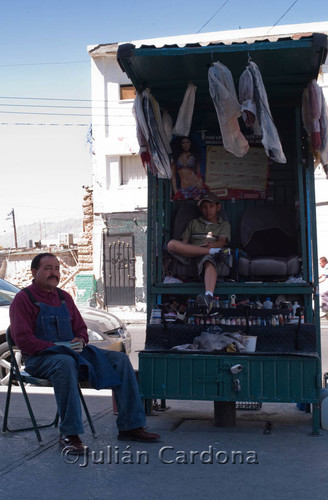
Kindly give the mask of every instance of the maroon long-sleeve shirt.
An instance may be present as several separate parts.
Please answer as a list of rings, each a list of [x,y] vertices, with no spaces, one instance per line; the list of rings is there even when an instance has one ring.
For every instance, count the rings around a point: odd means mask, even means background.
[[[32,303],[29,297],[24,291],[20,291],[15,297],[10,307],[10,324],[11,334],[15,343],[24,354],[29,355],[35,354],[42,350],[55,345],[53,342],[38,339],[34,334],[36,327],[38,314],[40,310],[38,306]],[[75,337],[82,338],[87,344],[88,340],[87,327],[71,296],[66,291],[60,290],[64,296],[65,302],[71,317],[71,325]],[[37,301],[42,302],[51,306],[60,306],[61,304],[57,289],[51,292],[49,292],[39,289],[33,282],[28,288]]]

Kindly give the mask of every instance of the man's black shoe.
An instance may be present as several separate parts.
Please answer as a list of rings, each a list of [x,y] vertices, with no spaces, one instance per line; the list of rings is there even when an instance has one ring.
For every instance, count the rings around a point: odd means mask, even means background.
[[[151,433],[145,430],[142,426],[138,428],[125,431],[119,431],[117,438],[122,441],[134,441],[147,443],[158,442],[160,439],[160,435],[156,433]]]
[[[59,441],[59,445],[64,449],[66,449],[69,453],[77,455],[80,455],[88,452],[89,450],[88,446],[84,445],[78,435],[68,435],[66,436],[60,435]]]

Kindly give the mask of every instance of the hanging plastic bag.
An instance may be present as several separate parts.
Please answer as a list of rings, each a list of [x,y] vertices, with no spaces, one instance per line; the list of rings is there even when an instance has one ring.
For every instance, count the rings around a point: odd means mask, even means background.
[[[256,106],[256,114],[261,128],[262,136],[262,143],[266,152],[267,156],[276,162],[281,163],[286,163],[286,158],[282,149],[280,139],[271,114],[266,92],[263,82],[261,74],[257,65],[252,60],[249,64],[249,68],[253,78],[254,91],[254,95]]]
[[[170,143],[172,139],[173,131],[173,126],[172,119],[170,115],[167,111],[163,110],[162,113],[162,118],[163,128],[168,141]]]
[[[226,150],[238,157],[242,157],[247,153],[249,146],[247,141],[240,130],[238,119],[241,113],[241,108],[237,98],[233,80],[230,70],[225,66],[219,62],[215,62],[208,71],[209,85],[209,89],[216,111],[222,137],[223,145]]]
[[[148,146],[152,161],[157,171],[157,176],[170,179],[172,175],[171,165],[169,156],[171,153],[171,149],[163,127],[160,109],[158,103],[151,94],[149,88],[142,92],[142,105],[149,136],[148,139]]]
[[[139,146],[139,153],[141,157],[142,163],[145,169],[150,171],[153,175],[157,175],[157,170],[154,164],[153,164],[148,145],[149,137],[149,133],[147,123],[144,115],[143,108],[142,100],[143,100],[142,94],[137,93],[133,105],[132,112],[135,118],[136,124],[136,133]]]
[[[132,110],[136,120],[136,127],[137,137],[140,148],[140,153],[143,165],[147,167],[153,174],[163,178],[171,178],[172,172],[170,162],[170,158],[171,150],[169,142],[164,130],[161,113],[157,102],[150,93],[149,89],[146,90],[136,96]]]
[[[253,127],[256,119],[256,105],[254,99],[254,92],[253,79],[249,69],[247,67],[240,77],[239,82],[239,99],[241,106],[241,110],[243,119],[245,123],[246,127]]]
[[[256,112],[256,105],[254,95],[254,89],[253,78],[249,68],[247,66],[245,70],[241,75],[239,81],[239,101],[241,105],[241,110],[243,119],[245,124],[247,128],[252,128],[254,135],[262,135],[260,127],[257,119]]]
[[[177,119],[175,125],[173,129],[173,134],[180,136],[189,136],[192,120],[194,110],[195,96],[196,91],[197,87],[191,83],[189,83],[187,88],[181,105],[179,110]]]
[[[303,123],[311,142],[312,151],[319,159],[324,166],[328,164],[328,115],[327,104],[321,88],[314,79],[312,80],[304,91],[302,98],[302,113]]]
[[[322,164],[324,167],[328,165],[328,108],[327,103],[323,94],[323,92],[322,94],[322,110],[320,120],[320,127],[322,146],[320,152],[321,160]],[[326,176],[327,174],[327,169],[325,168]],[[322,88],[321,91],[322,92]]]

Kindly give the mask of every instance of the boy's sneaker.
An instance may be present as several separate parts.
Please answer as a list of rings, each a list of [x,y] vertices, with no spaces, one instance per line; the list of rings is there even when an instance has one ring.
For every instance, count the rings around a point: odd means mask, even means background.
[[[233,261],[233,259],[230,248],[226,248],[214,254],[214,257],[216,261],[224,264],[228,267],[232,267]]]
[[[208,294],[199,294],[196,298],[196,302],[198,306],[202,309],[206,309],[207,313],[209,314],[213,307],[214,301],[214,297]]]

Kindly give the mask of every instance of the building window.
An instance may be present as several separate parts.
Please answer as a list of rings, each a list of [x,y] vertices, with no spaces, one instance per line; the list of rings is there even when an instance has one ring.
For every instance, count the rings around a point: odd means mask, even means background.
[[[133,156],[123,156],[120,158],[121,170],[121,184],[131,186],[145,186],[146,184],[147,176],[139,155]]]
[[[120,85],[120,100],[134,100],[136,95],[136,91],[133,85]]]

